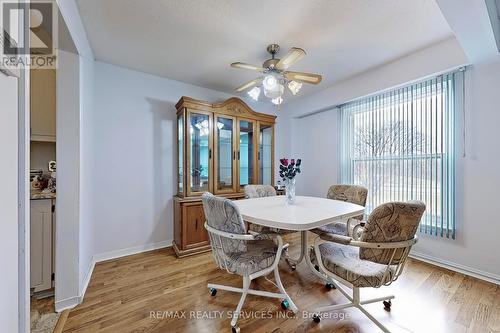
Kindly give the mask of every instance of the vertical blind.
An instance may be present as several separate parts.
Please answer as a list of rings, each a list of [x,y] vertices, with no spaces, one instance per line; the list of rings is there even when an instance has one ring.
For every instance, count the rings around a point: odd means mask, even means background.
[[[342,182],[365,186],[369,191],[367,202],[367,214],[383,202],[396,201],[420,200],[426,204],[427,209],[420,225],[420,232],[447,237],[455,238],[455,184],[457,141],[456,132],[459,100],[457,92],[464,86],[463,71],[456,71],[374,96],[351,102],[341,106],[342,137]]]

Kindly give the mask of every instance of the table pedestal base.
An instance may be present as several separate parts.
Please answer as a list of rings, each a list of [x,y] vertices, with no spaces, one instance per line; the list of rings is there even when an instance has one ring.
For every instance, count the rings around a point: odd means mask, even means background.
[[[338,286],[331,278],[317,270],[316,269],[310,259],[309,252],[308,254],[309,249],[308,240],[308,231],[301,231],[301,252],[299,258],[295,260],[288,257],[285,258],[289,266],[295,271],[296,265],[300,263],[305,259],[306,263],[314,274],[326,282],[332,284],[336,289]]]

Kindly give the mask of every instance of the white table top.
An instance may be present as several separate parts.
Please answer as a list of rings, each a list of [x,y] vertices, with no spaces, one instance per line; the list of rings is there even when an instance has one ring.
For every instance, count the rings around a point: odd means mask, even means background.
[[[364,207],[359,205],[331,199],[303,196],[297,196],[296,201],[294,205],[286,205],[285,200],[285,196],[274,196],[259,198],[238,200],[234,201],[239,209],[244,221],[265,226],[291,230],[307,230],[326,225],[339,220],[360,215],[364,213]]]

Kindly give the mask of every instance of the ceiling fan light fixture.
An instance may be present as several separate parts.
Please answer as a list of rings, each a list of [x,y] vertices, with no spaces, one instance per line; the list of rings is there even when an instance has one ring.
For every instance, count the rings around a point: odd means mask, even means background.
[[[274,90],[278,84],[278,80],[275,76],[270,74],[270,75],[265,76],[265,77],[263,81],[263,85],[266,91],[267,90]]]
[[[254,100],[257,101],[261,91],[259,87],[255,87],[253,88],[247,92],[250,97]]]
[[[293,95],[297,95],[301,89],[304,83],[309,84],[319,84],[322,79],[322,75],[306,72],[290,71],[287,69],[306,56],[306,52],[302,49],[297,47],[292,47],[283,57],[277,58],[276,55],[279,49],[279,44],[272,44],[268,46],[267,51],[273,56],[269,59],[265,60],[261,66],[257,66],[241,62],[231,63],[231,67],[257,71],[261,73],[261,76],[240,86],[234,90],[239,93],[245,91],[253,100],[258,101],[261,91],[263,91],[263,95],[271,100],[273,104],[280,105],[283,101],[286,88]]]
[[[300,90],[302,86],[302,83],[295,81],[291,81],[288,83],[288,87],[290,91],[293,95],[296,95]]]

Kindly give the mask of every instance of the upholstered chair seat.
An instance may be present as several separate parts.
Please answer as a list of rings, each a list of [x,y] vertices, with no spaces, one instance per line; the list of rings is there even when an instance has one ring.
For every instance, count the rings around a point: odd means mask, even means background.
[[[333,233],[337,234],[346,235],[347,233],[347,224],[343,222],[337,222],[330,224],[313,229],[312,231],[317,234],[326,233]]]
[[[230,272],[241,275],[249,275],[266,268],[271,267],[276,257],[277,250],[277,246],[273,240],[261,240],[257,241],[247,241],[247,250],[244,252],[235,252],[227,254],[227,267]]]
[[[349,282],[357,287],[377,287],[391,281],[396,271],[396,266],[392,264],[389,268],[388,274],[385,274],[387,267],[385,264],[380,264],[365,260],[359,259],[359,248],[340,244],[330,243],[324,243],[319,245],[323,265],[331,272]],[[317,259],[313,249],[311,249],[311,262],[317,266]]]

